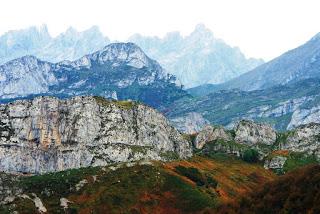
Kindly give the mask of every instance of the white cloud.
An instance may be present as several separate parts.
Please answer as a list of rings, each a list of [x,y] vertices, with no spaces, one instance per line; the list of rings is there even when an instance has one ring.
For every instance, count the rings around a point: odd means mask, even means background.
[[[134,33],[140,33],[146,35],[157,35],[162,36],[169,31],[178,30],[185,34],[189,34],[197,23],[203,23],[214,32],[215,36],[223,39],[229,44],[240,47],[245,54],[252,57],[261,57],[265,59],[270,59],[279,55],[285,51],[294,48],[308,40],[320,30],[319,23],[320,15],[318,11],[320,7],[320,1],[316,0],[218,0],[117,0],[110,1],[100,0],[30,0],[26,1],[18,0],[0,0],[0,34],[9,30],[23,28],[33,25],[47,24],[51,33],[55,35],[65,30],[70,26],[74,26],[77,30],[83,30],[97,24],[105,34],[114,40],[124,40]]]

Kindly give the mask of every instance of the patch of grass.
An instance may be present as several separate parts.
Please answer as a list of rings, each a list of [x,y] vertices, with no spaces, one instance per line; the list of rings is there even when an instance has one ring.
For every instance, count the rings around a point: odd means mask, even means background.
[[[182,180],[180,178],[173,175],[169,174],[165,175],[165,182],[163,187],[163,191],[169,191],[175,194],[176,200],[175,206],[179,209],[184,213],[193,213],[198,212],[205,209],[206,208],[211,208],[215,207],[216,203],[214,199],[205,193],[196,188]]]
[[[164,159],[169,161],[172,160],[178,160],[179,158],[179,156],[176,152],[172,151],[165,151],[167,152],[162,152],[160,153],[160,157],[164,158]]]
[[[106,98],[99,96],[94,96],[94,98],[99,105],[104,106],[112,104],[114,104],[123,109],[128,110],[133,108],[137,102],[132,101],[128,101],[122,100],[124,101],[111,100],[107,100]]]
[[[188,168],[187,168],[183,166],[179,166],[175,167],[176,172],[186,177],[195,182],[198,186],[202,186],[206,184],[206,180],[204,176],[200,173],[198,169],[192,167]]]
[[[208,174],[209,175],[206,175],[200,172],[197,168],[191,167],[186,168],[188,167],[180,166],[180,165],[175,167],[175,171],[179,174],[186,177],[197,184],[199,186],[204,186],[216,188],[218,184],[218,182]]]
[[[299,153],[291,152],[293,153],[289,153],[288,158],[285,163],[283,167],[283,171],[286,172],[288,172],[296,169],[306,165],[314,164],[318,164],[320,162],[316,159],[318,158],[314,155],[308,155],[303,153]]]
[[[128,110],[133,108],[135,104],[135,102],[131,101],[113,101],[114,104],[115,102],[115,104],[123,109],[124,109]]]
[[[60,197],[65,196],[69,193],[74,189],[75,185],[88,176],[96,173],[98,169],[97,167],[90,167],[88,168],[84,168],[67,170],[62,172],[49,173],[41,175],[37,175],[28,177],[24,177],[21,179],[20,186],[24,191],[29,192],[34,192],[38,195],[42,195],[46,197],[55,196]]]
[[[13,211],[9,206],[3,205],[5,206],[0,206],[0,213],[3,214],[12,214],[13,212]]]
[[[276,141],[272,146],[272,150],[280,150],[282,146],[282,145],[286,144],[288,136],[292,134],[294,132],[292,131],[286,131],[288,132],[283,132],[277,133],[277,136]]]
[[[149,150],[153,148],[150,146],[143,146],[135,145],[131,145],[129,146],[132,152],[135,153],[140,153],[145,155],[147,152],[147,150]]]
[[[196,139],[197,134],[188,134],[182,133],[182,137],[186,140],[192,143],[196,142],[195,141],[195,137]]]
[[[95,96],[93,97],[99,105],[103,106],[110,105],[111,101],[106,99],[106,98],[99,96]]]
[[[239,161],[241,160],[240,157],[239,157],[232,155],[221,152],[213,152],[209,153],[206,153],[204,156],[217,161],[222,162],[228,162],[232,163],[234,161]]]
[[[16,211],[19,213],[37,213],[37,208],[36,208],[34,203],[31,199],[17,198],[14,202],[15,206],[16,204],[16,209],[14,209]],[[4,212],[3,211],[0,207],[0,213],[3,214],[1,213],[6,213],[6,211],[10,211],[7,213],[13,213],[13,209],[13,207],[5,209]]]

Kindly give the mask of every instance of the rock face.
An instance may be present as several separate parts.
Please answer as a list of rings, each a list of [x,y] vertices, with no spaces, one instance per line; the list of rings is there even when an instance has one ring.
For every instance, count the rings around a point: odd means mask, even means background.
[[[89,166],[104,165],[119,162],[124,162],[144,159],[151,160],[165,160],[175,157],[185,158],[192,155],[191,146],[169,123],[164,116],[149,107],[131,102],[118,101],[112,102],[99,97],[76,97],[65,100],[49,97],[39,97],[31,101],[24,100],[0,106],[0,170],[10,172],[42,173]]]
[[[38,94],[48,92],[48,88],[53,85],[58,83],[58,81],[54,75],[52,71],[52,64],[47,62],[40,61],[36,58],[32,56],[26,56],[21,58],[13,60],[1,66],[0,67],[0,97],[3,98],[21,97],[30,95],[31,94]]]
[[[320,124],[314,123],[309,123],[311,124],[302,125],[295,129],[287,138],[286,143],[281,145],[283,150],[284,149],[285,149],[297,152],[302,152],[306,153],[310,155],[314,154],[319,157],[320,157]]]
[[[304,124],[313,123],[320,123],[320,106],[316,106],[309,109],[299,109],[292,114],[292,117],[290,122],[288,125],[288,129],[291,129],[299,126]]]
[[[194,146],[198,149],[202,149],[205,144],[220,139],[226,141],[231,141],[232,139],[232,137],[230,133],[228,133],[221,127],[206,126],[203,130],[199,132],[195,139],[194,144]]]
[[[246,120],[241,120],[237,125],[235,129],[235,141],[239,142],[243,144],[250,145],[260,144],[271,145],[275,143],[277,135],[276,136],[276,131],[269,126],[270,125],[262,124],[254,123],[254,122]]]
[[[196,133],[200,131],[207,125],[209,125],[209,122],[205,119],[203,118],[201,114],[194,112],[192,112],[187,115],[188,116],[176,118],[170,120],[174,127],[175,127],[180,131],[184,133],[191,134],[192,134]]]

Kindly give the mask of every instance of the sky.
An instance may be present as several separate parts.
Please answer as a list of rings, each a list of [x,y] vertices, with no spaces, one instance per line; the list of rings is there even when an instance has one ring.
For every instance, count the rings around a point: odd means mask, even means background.
[[[320,31],[320,10],[320,0],[190,0],[0,0],[0,35],[10,30],[20,29],[35,25],[47,24],[50,33],[54,36],[64,31],[71,26],[81,31],[95,25],[99,26],[101,31],[112,40],[124,41],[135,32],[147,36],[155,36],[163,37],[167,32],[179,31],[184,35],[189,34],[198,23],[203,23],[214,33],[215,37],[223,39],[227,43],[233,46],[238,46],[247,57],[261,58],[268,60],[278,56],[287,50],[292,49],[304,43]]]

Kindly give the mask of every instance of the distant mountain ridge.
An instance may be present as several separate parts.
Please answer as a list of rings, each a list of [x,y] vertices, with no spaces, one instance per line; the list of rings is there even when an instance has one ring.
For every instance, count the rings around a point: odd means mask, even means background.
[[[222,89],[229,89],[236,88],[248,91],[264,89],[273,87],[277,85],[282,85],[294,83],[305,79],[314,78],[320,78],[320,32],[306,43],[294,49],[289,51],[274,59],[234,79],[222,84],[217,88]]]
[[[215,84],[222,83],[240,75],[262,64],[264,60],[251,58],[247,59],[239,48],[230,46],[220,39],[215,38],[212,32],[202,24],[199,24],[190,35],[184,37],[178,32],[172,32],[167,34],[163,39],[156,37],[147,37],[137,34],[132,36],[128,40],[133,42],[140,46],[145,52],[160,63],[168,72],[173,74],[188,88],[210,83]]]
[[[110,40],[102,34],[97,26],[94,26],[89,29],[82,32],[77,32],[74,28],[70,27],[67,31],[54,38],[49,34],[48,29],[46,25],[42,25],[41,27],[31,27],[26,29],[10,31],[0,37],[0,65],[11,60],[27,55],[33,55],[42,60],[52,62],[59,62],[65,60],[74,60],[83,56],[84,55],[95,52],[110,43]]]
[[[208,83],[222,83],[248,71],[263,63],[264,61],[252,58],[247,59],[239,49],[231,47],[221,40],[214,37],[212,32],[203,25],[199,24],[189,36],[183,37],[177,32],[168,33],[163,39],[155,37],[142,36],[138,34],[132,36],[126,41],[135,43],[139,46],[152,58],[156,60],[170,73],[175,75],[181,84],[188,88]],[[47,26],[44,25],[38,28],[34,26],[24,30],[10,31],[0,37],[0,64],[27,55],[32,55],[42,60],[55,63],[67,60],[75,60],[85,55],[97,51],[110,44],[110,40],[102,34],[98,27],[94,26],[87,30],[80,32],[71,27],[65,32],[53,38],[48,31]]]
[[[77,95],[98,95],[108,98],[125,100],[128,99],[141,101],[151,106],[159,108],[161,106],[170,103],[179,98],[188,94],[175,84],[176,79],[173,75],[167,74],[157,62],[151,59],[136,45],[132,43],[112,43],[101,50],[84,56],[74,61],[64,61],[57,63],[51,63],[40,60],[33,56],[27,56],[10,61],[0,67],[0,97],[3,103],[7,99],[14,99],[36,95],[52,95],[60,97],[69,97]]]

